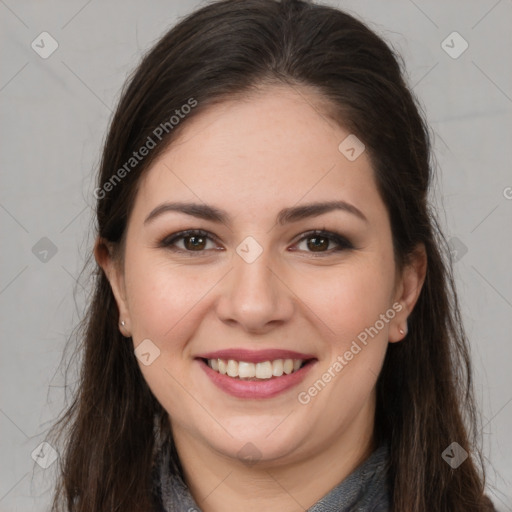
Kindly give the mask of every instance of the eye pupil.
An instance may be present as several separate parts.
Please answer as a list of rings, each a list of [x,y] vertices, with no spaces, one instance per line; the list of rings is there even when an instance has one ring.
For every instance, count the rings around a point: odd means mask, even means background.
[[[321,249],[323,248],[327,249],[329,244],[329,239],[325,237],[320,237],[316,236],[314,237],[310,237],[308,240],[308,248],[311,249],[315,250],[319,248]],[[311,239],[317,241],[314,243],[310,243]]]
[[[192,235],[193,236],[190,236],[184,237],[185,243],[186,248],[189,249],[195,250],[200,249],[204,249],[205,243],[205,237]]]

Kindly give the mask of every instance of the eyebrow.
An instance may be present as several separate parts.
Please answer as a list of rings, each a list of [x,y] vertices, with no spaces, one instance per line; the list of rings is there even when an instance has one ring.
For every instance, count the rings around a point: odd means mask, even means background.
[[[318,216],[332,211],[339,210],[352,214],[367,223],[369,222],[363,212],[353,205],[341,200],[336,201],[315,202],[304,205],[285,208],[280,211],[277,217],[277,223],[281,225],[298,221],[306,218]],[[226,211],[206,204],[179,202],[166,202],[153,209],[144,222],[145,225],[157,217],[168,212],[177,212],[214,222],[228,224],[230,220],[230,216]]]

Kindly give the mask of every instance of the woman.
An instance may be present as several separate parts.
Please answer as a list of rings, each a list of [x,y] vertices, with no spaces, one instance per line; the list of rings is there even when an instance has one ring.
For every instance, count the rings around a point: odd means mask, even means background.
[[[391,49],[361,22],[335,9],[295,0],[223,0],[199,9],[176,25],[147,54],[123,92],[105,144],[97,190],[96,288],[84,323],[84,354],[81,380],[75,400],[57,426],[67,436],[61,476],[53,510],[86,511],[276,510],[429,512],[494,510],[484,493],[484,481],[478,449],[470,364],[446,244],[427,198],[432,175],[428,131]]]

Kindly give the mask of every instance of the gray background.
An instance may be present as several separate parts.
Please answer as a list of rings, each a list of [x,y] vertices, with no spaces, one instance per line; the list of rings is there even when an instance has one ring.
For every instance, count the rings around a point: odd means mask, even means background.
[[[0,0],[1,51],[0,105],[2,120],[0,214],[2,253],[0,264],[1,365],[0,426],[0,512],[46,510],[51,494],[54,464],[44,471],[30,456],[45,438],[47,430],[61,409],[64,397],[62,373],[57,371],[65,342],[82,311],[89,281],[77,278],[93,243],[90,233],[93,200],[93,171],[97,166],[107,124],[127,73],[136,65],[141,54],[179,18],[201,4],[194,0],[180,1],[28,1]],[[442,210],[441,221],[458,254],[456,274],[465,323],[472,344],[477,396],[482,408],[484,446],[488,463],[489,492],[500,511],[512,510],[512,379],[510,365],[512,358],[512,280],[511,276],[512,156],[512,59],[512,0],[354,1],[329,2],[355,13],[398,49],[406,61],[410,84],[419,96],[435,135],[434,146],[439,172],[433,199]],[[440,43],[455,30],[470,44],[456,60],[447,54]],[[58,50],[44,60],[30,46],[44,30],[58,42]],[[454,52],[462,48],[460,40],[448,41]],[[42,237],[50,239],[56,254]]]

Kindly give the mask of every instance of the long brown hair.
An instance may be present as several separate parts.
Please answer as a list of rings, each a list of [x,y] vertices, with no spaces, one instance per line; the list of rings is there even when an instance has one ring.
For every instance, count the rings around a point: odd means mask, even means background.
[[[245,96],[254,88],[270,83],[312,88],[326,101],[329,116],[364,142],[373,166],[377,185],[390,217],[395,258],[400,271],[418,243],[425,244],[428,266],[424,285],[416,305],[408,320],[409,332],[404,342],[390,344],[377,385],[376,437],[390,440],[392,510],[396,512],[464,512],[493,510],[484,493],[483,463],[478,441],[478,416],[473,396],[470,357],[455,288],[449,249],[427,197],[434,174],[428,129],[417,101],[404,81],[401,60],[382,39],[355,18],[334,8],[296,0],[221,0],[205,6],[181,20],[147,54],[128,81],[112,119],[102,156],[96,192],[97,236],[115,246],[121,254],[128,219],[141,177],[187,122],[214,103]],[[52,511],[95,512],[152,510],[152,469],[159,442],[173,442],[167,414],[150,391],[140,371],[131,345],[118,331],[118,309],[104,272],[94,267],[94,293],[78,333],[82,357],[80,378],[73,401],[52,430],[56,443],[65,440]],[[442,457],[442,452],[455,441],[471,455],[455,470]],[[148,136],[157,144],[143,159],[126,166],[135,151],[148,143]],[[175,125],[169,121],[183,105],[190,105],[196,103]],[[182,471],[174,451],[176,472]]]

